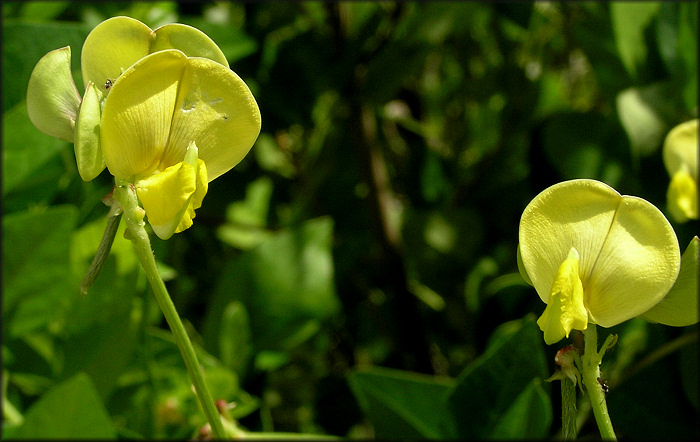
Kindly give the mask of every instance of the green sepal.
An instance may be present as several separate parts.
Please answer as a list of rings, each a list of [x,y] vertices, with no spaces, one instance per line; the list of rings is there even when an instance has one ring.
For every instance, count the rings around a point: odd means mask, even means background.
[[[71,50],[69,45],[49,52],[40,59],[31,73],[27,89],[27,111],[29,118],[38,129],[49,135],[73,143],[75,120],[80,106],[81,98],[73,79],[71,71]]]
[[[698,275],[699,271],[698,260],[700,253],[700,239],[696,235],[690,242],[682,256],[679,274],[673,286],[664,298],[651,309],[642,315],[643,319],[671,326],[687,326],[697,323],[699,319],[698,304]]]
[[[75,139],[74,148],[79,174],[84,181],[90,181],[99,175],[105,167],[105,161],[101,150],[100,137],[101,103],[101,93],[97,87],[92,82],[88,82],[76,123]]]

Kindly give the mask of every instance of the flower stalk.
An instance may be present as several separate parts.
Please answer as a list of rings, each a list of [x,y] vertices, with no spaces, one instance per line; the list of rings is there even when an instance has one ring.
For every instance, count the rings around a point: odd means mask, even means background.
[[[225,438],[225,433],[221,419],[211,395],[206,385],[203,373],[190,340],[162,279],[159,274],[147,231],[146,232],[144,219],[145,211],[139,206],[136,191],[132,183],[116,178],[116,187],[114,193],[114,198],[122,207],[129,237],[133,243],[137,255],[144,269],[157,301],[172,332],[183,358],[190,378],[201,406],[212,429],[213,436],[218,439]]]
[[[581,357],[583,376],[583,381],[589,396],[595,419],[599,429],[602,439],[607,440],[617,440],[609,415],[606,402],[605,392],[599,382],[600,376],[600,365],[603,357],[607,349],[613,346],[617,340],[617,335],[609,335],[599,351],[597,349],[597,332],[595,324],[589,324],[584,333],[584,341],[585,349],[584,353]]]

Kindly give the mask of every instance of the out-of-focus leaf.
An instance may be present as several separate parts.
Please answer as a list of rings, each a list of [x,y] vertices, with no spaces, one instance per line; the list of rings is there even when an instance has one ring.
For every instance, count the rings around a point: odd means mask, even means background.
[[[340,306],[333,283],[333,262],[331,254],[332,222],[328,217],[308,221],[299,227],[291,227],[277,233],[255,248],[245,253],[238,259],[225,267],[212,299],[204,328],[206,341],[212,348],[218,348],[219,326],[223,309],[232,301],[241,301],[249,312],[253,341],[257,351],[287,349],[293,342],[288,340],[304,329],[309,321],[324,320],[336,314]]]
[[[108,413],[99,397],[92,380],[83,373],[79,373],[70,379],[54,387],[34,404],[30,408],[26,413],[24,425],[15,433],[16,438],[40,439],[116,439],[113,425]]]
[[[504,324],[494,332],[496,337],[481,356],[469,365],[458,378],[455,388],[448,400],[448,407],[457,426],[457,436],[466,439],[481,439],[490,437],[494,431],[498,431],[502,417],[508,413],[518,413],[522,405],[515,404],[534,379],[547,377],[542,334],[531,315],[523,319]],[[541,406],[537,414],[544,416],[548,414],[545,406]],[[544,427],[533,427],[526,431],[549,431]],[[525,395],[521,400],[535,400]],[[543,401],[537,398],[538,404]]]
[[[67,1],[34,1],[23,3],[22,5],[20,13],[22,17],[32,21],[45,20],[50,20],[61,14],[71,3]]]
[[[248,362],[252,352],[251,339],[250,322],[246,308],[241,302],[233,301],[227,305],[222,313],[219,338],[219,353],[222,363],[227,367],[243,377],[246,372]]]
[[[18,336],[36,328],[45,327],[60,317],[62,310],[78,292],[78,281],[71,278],[69,253],[70,237],[77,219],[77,209],[71,206],[54,206],[49,208],[33,210],[6,215],[3,219],[3,258],[2,262],[3,278],[3,330],[10,336]]]
[[[679,399],[679,395],[683,396],[682,385],[678,378],[679,369],[678,364],[679,358],[673,353],[636,372],[630,377],[611,387],[607,399],[609,412],[617,432],[629,439],[663,440],[678,440],[682,439],[695,440],[700,436],[700,429],[697,418],[697,410],[686,402]],[[668,344],[666,335],[668,331],[667,327],[647,326],[649,334],[647,342],[648,351]],[[698,355],[698,341],[696,340],[688,345],[690,351]],[[697,369],[693,374],[697,382],[698,373]],[[696,389],[694,395],[698,394]]]
[[[71,46],[72,52],[72,67],[78,88],[82,95],[82,90],[79,71],[80,49],[91,28],[81,24],[58,22],[50,22],[42,23],[11,19],[3,20],[2,33],[3,48],[2,55],[2,98],[3,112],[25,99],[29,77],[33,69],[40,58],[50,51],[66,46]]]
[[[127,368],[137,342],[137,331],[131,313],[132,290],[123,290],[122,308],[112,308],[109,315],[102,316],[101,321],[90,327],[86,327],[78,333],[73,333],[62,342],[64,361],[64,376],[69,376],[81,372],[85,372],[95,381],[98,392],[103,399],[107,399],[112,390],[116,386],[118,378]],[[95,290],[84,296],[99,297],[101,291]],[[83,323],[87,320],[81,319]]]
[[[541,379],[534,378],[499,419],[488,438],[493,439],[516,439],[525,440],[546,438],[553,420],[552,405],[548,393],[544,390]]]
[[[434,439],[455,437],[454,423],[449,420],[449,414],[446,409],[446,399],[455,385],[452,380],[396,370],[378,367],[365,370],[356,370],[350,373],[348,382],[366,417],[372,424],[377,438],[382,439]]]
[[[698,350],[698,342],[697,339],[679,350],[679,367],[681,384],[686,397],[695,409],[696,413],[700,413],[700,376],[697,374],[700,373],[700,358]]]
[[[568,112],[555,115],[546,122],[543,131],[543,148],[547,158],[563,179],[584,178],[597,179],[614,186],[622,179],[624,159],[628,158],[624,143],[624,135],[617,126],[611,124],[601,115],[594,113],[580,113]]]
[[[698,16],[697,5],[690,2],[686,2],[678,4],[679,10],[678,49],[680,57],[683,62],[683,71],[686,77],[686,81],[682,93],[686,109],[690,111],[697,109],[698,101]]]
[[[407,45],[402,40],[389,45],[381,52],[371,59],[367,67],[367,74],[364,80],[364,88],[363,92],[365,99],[372,103],[383,104],[395,96],[404,83],[417,75],[419,70],[423,65],[426,56],[430,49],[428,45]]]
[[[644,35],[645,30],[653,18],[658,14],[661,2],[611,2],[610,7],[610,12],[617,49],[621,59],[627,70],[633,77],[637,76],[639,70],[645,62],[647,57],[647,48]]]
[[[17,209],[15,205],[25,207],[32,202],[41,202],[53,196],[59,189],[57,183],[65,170],[60,153],[69,149],[69,144],[65,142],[41,133],[29,120],[24,102],[3,114],[2,183],[3,197],[11,199],[3,202],[5,212]]]
[[[270,232],[266,230],[267,218],[271,195],[273,190],[273,182],[267,177],[263,176],[247,186],[245,200],[232,203],[227,209],[227,223],[219,227],[218,236],[221,241],[238,248],[246,250],[250,249],[264,241],[270,236]]]
[[[664,89],[662,85],[653,85],[642,88],[630,88],[623,91],[616,97],[616,105],[621,124],[627,133],[630,143],[630,147],[635,158],[648,156],[654,153],[662,145],[664,137],[670,128],[664,119],[662,107],[668,99],[663,96]]]

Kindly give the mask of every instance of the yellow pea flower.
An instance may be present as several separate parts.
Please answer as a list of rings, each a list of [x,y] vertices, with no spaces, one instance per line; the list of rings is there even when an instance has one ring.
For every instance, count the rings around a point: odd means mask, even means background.
[[[154,232],[164,240],[190,226],[211,181],[232,168],[247,154],[260,132],[261,121],[259,108],[247,85],[230,69],[225,56],[215,43],[201,31],[183,24],[169,24],[154,30],[137,20],[127,17],[114,17],[101,23],[90,32],[82,48],[81,67],[86,89],[81,100],[71,74],[69,46],[50,52],[39,61],[31,76],[27,93],[27,109],[32,122],[43,132],[74,143],[78,170],[83,180],[92,180],[106,167],[117,179],[132,183]]]
[[[663,148],[663,160],[671,179],[667,193],[667,203],[669,212],[672,218],[681,224],[691,219],[698,219],[698,191],[697,187],[698,177],[698,118],[681,124],[673,128],[666,137]]]
[[[50,52],[40,59],[31,74],[27,90],[27,111],[30,119],[37,128],[47,134],[74,143],[75,154],[79,173],[83,180],[90,181],[100,174],[106,166],[100,149],[99,128],[102,108],[106,94],[122,73],[143,57],[161,50],[176,49],[191,57],[202,57],[210,59],[228,68],[228,63],[222,51],[211,39],[199,30],[187,25],[175,23],[165,25],[155,30],[130,17],[118,16],[106,20],[97,25],[88,35],[81,51],[81,68],[85,85],[85,91],[82,99],[75,85],[71,72],[71,48],[67,46]]]
[[[100,127],[101,148],[107,168],[117,178],[133,182],[148,219],[156,234],[164,240],[190,226],[194,212],[206,192],[206,184],[232,168],[248,153],[259,133],[261,125],[259,109],[246,84],[231,70],[209,59],[197,57],[188,57],[179,50],[163,50],[146,56],[127,69],[113,85],[104,104]]]
[[[578,179],[558,183],[544,190],[529,203],[522,214],[519,230],[518,264],[523,276],[535,289],[547,307],[538,322],[547,344],[553,344],[568,336],[572,329],[585,330],[589,323],[610,327],[647,312],[664,298],[674,284],[679,272],[681,259],[677,238],[669,222],[657,208],[645,200],[632,196],[623,196],[603,182],[586,179]]]

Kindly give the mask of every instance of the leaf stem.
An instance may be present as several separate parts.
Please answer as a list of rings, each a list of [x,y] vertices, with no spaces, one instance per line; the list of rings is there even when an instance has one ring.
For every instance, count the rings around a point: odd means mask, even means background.
[[[561,380],[562,410],[562,436],[564,440],[575,440],[577,432],[576,393],[576,385],[568,377]]]
[[[220,416],[210,393],[206,385],[202,371],[193,347],[180,318],[158,271],[155,259],[143,219],[145,214],[143,210],[138,204],[138,199],[132,183],[116,178],[115,198],[122,206],[129,236],[133,243],[138,257],[144,269],[157,301],[172,332],[183,358],[191,381],[194,386],[195,392],[210,425],[215,438],[222,439],[226,436]]]
[[[605,393],[599,381],[600,375],[600,364],[605,351],[615,343],[617,335],[610,335],[601,348],[599,353],[597,349],[597,334],[596,325],[589,323],[584,333],[585,348],[584,353],[581,357],[583,372],[583,381],[587,391],[593,411],[602,439],[607,440],[617,440],[612,425],[608,411],[605,397]]]

